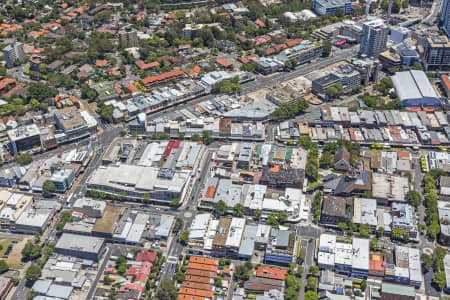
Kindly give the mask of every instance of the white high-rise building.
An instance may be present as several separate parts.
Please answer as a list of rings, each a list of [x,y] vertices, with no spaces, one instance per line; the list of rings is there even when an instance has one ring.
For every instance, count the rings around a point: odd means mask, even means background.
[[[17,59],[21,59],[25,57],[24,49],[23,48],[23,44],[20,42],[14,42],[3,49],[4,58],[8,66],[12,66]]]
[[[359,53],[367,55],[369,57],[376,57],[380,53],[386,50],[386,46],[388,39],[389,27],[385,24],[383,20],[379,18],[371,18],[363,23],[363,26],[361,38],[360,49]]]

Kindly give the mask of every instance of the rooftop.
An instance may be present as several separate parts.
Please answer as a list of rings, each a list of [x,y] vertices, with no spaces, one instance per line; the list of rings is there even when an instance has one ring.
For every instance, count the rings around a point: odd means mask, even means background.
[[[66,249],[75,250],[81,252],[88,252],[98,254],[102,248],[104,243],[104,239],[90,236],[83,236],[67,233],[63,233],[56,245],[56,249]]]

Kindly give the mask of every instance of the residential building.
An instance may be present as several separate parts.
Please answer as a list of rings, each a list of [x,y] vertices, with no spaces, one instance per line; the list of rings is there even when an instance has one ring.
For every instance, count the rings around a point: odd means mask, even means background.
[[[389,27],[385,24],[383,20],[378,18],[371,18],[364,22],[363,25],[360,49],[359,53],[367,55],[369,57],[376,57],[380,53],[386,50],[386,46],[388,39]]]
[[[119,42],[121,47],[124,48],[137,47],[138,45],[138,36],[137,32],[134,28],[130,27],[128,27],[124,29],[120,31],[119,30],[118,36],[119,34]]]
[[[5,61],[8,66],[12,66],[16,60],[20,59],[24,59],[25,55],[22,42],[15,42],[3,48],[3,53]]]
[[[340,147],[336,153],[335,156],[335,161],[333,166],[336,170],[343,171],[348,171],[351,169],[350,158],[350,154],[346,148],[344,147]]]
[[[341,10],[341,13],[345,15],[346,14],[351,14],[352,12],[352,2],[347,0],[314,0],[312,3],[312,10],[319,15],[323,15],[327,14],[329,15],[333,15],[333,16],[337,14],[338,10]]]
[[[323,47],[321,43],[304,40],[298,45],[294,47],[284,50],[274,58],[284,64],[287,61],[292,61],[295,59],[298,65],[304,64],[309,62],[316,58],[322,57]]]
[[[284,65],[277,61],[273,59],[266,57],[254,57],[250,59],[251,63],[252,63],[256,66],[256,70],[262,74],[267,75],[276,72],[282,71],[284,67]]]

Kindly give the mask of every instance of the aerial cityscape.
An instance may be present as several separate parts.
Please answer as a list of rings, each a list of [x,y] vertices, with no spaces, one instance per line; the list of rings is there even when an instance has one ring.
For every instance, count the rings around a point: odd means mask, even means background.
[[[450,300],[450,0],[55,0],[2,0],[0,10],[0,300],[360,300]]]

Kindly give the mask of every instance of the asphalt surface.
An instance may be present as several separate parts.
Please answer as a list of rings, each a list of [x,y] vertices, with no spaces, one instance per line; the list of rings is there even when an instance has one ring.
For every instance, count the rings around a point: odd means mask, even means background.
[[[98,283],[110,258],[112,252],[111,247],[112,246],[108,244],[108,248],[107,252],[104,257],[103,261],[98,271],[95,279],[92,283],[86,299],[92,299]]]
[[[183,213],[183,228],[180,232],[184,229],[190,228],[192,222],[195,216],[197,207],[196,202],[199,197],[202,187],[205,181],[207,176],[208,166],[212,156],[212,152],[208,151],[206,154],[206,158],[203,162],[200,170],[202,171],[198,174],[194,183],[193,184],[193,188],[186,204],[185,205],[186,210],[180,210],[179,212]],[[177,257],[183,252],[184,246],[178,241],[179,233],[175,235],[168,250],[168,256],[172,256]],[[168,279],[172,279],[175,272],[174,264],[167,263],[163,269],[159,280]],[[188,212],[188,217],[184,216]]]
[[[434,273],[432,268],[430,268],[424,275],[424,279],[425,291],[427,296],[438,297],[438,299],[441,295],[441,293],[440,291],[436,289],[434,285],[432,285],[432,281],[434,276]]]

